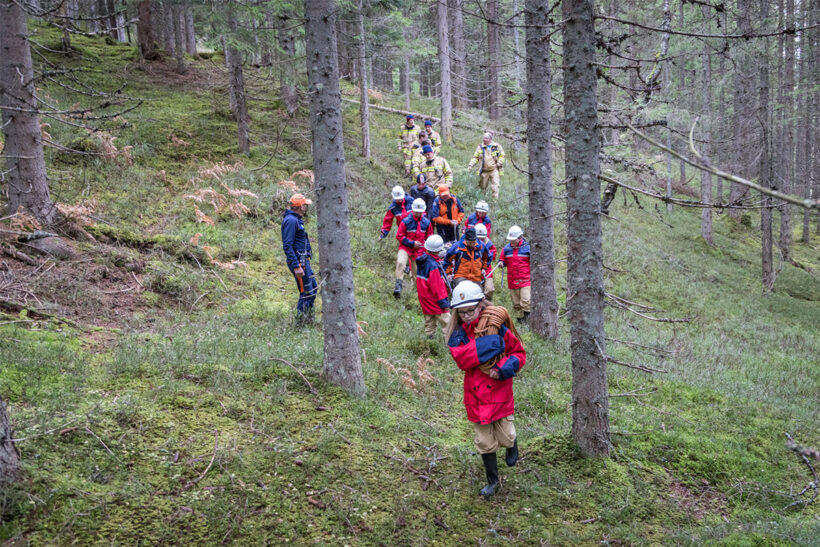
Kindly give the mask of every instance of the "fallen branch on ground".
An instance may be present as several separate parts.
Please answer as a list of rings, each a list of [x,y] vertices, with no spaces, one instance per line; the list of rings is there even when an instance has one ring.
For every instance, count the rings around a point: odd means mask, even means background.
[[[283,359],[275,357],[269,357],[269,360],[280,362],[285,364],[292,368],[302,379],[308,387],[312,395],[318,395],[318,392],[307,379],[302,372],[297,369],[293,364]]]
[[[806,506],[814,502],[818,496],[818,476],[816,470],[809,460],[809,456],[820,461],[820,451],[803,447],[798,445],[789,433],[784,433],[788,440],[786,447],[798,454],[801,459],[811,472],[813,479],[795,498],[801,498],[809,489],[813,490],[813,496],[809,499],[797,499],[785,507],[784,510],[797,505],[801,505]]]

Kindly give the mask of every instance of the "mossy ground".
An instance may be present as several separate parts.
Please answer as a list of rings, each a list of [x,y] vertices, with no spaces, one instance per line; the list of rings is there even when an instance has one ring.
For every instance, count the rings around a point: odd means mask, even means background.
[[[101,346],[87,333],[49,322],[4,325],[0,348],[0,395],[9,402],[27,477],[18,491],[8,493],[9,513],[0,526],[0,537],[35,544],[310,544],[445,545],[468,544],[648,544],[809,545],[820,535],[818,507],[783,509],[810,479],[806,469],[782,444],[786,430],[804,443],[817,445],[820,336],[820,238],[794,247],[795,258],[813,273],[784,264],[774,295],[760,294],[758,233],[721,215],[715,220],[715,248],[699,240],[699,210],[661,211],[645,200],[642,209],[619,198],[604,225],[608,292],[661,309],[656,315],[693,318],[686,324],[657,323],[608,307],[607,336],[664,349],[668,354],[609,342],[613,357],[667,370],[652,377],[612,365],[609,378],[612,397],[613,457],[605,461],[581,459],[571,441],[569,338],[565,322],[558,343],[546,343],[524,330],[529,363],[515,382],[518,429],[523,457],[517,468],[501,468],[503,488],[490,502],[477,498],[484,477],[461,402],[461,377],[439,338],[426,341],[413,288],[396,302],[391,295],[395,245],[391,237],[377,244],[378,228],[400,165],[393,149],[399,118],[373,111],[373,161],[358,158],[357,108],[345,107],[353,258],[368,397],[355,399],[321,380],[322,329],[293,326],[294,287],[280,252],[279,217],[285,191],[277,182],[310,165],[306,111],[288,120],[264,74],[251,72],[254,143],[250,159],[237,155],[224,87],[213,60],[193,62],[192,73],[180,80],[159,65],[138,66],[133,48],[75,36],[74,44],[84,56],[70,61],[97,85],[113,89],[127,79],[126,94],[151,99],[114,127],[118,146],[133,146],[134,165],[120,167],[96,156],[68,166],[50,154],[52,190],[61,202],[93,196],[120,238],[129,232],[154,243],[146,252],[146,306]],[[222,218],[213,228],[196,222],[191,201],[182,197],[202,185],[196,171],[216,161],[261,166],[275,149],[275,159],[262,171],[241,170],[227,175],[227,183],[259,194],[248,219]],[[509,224],[526,224],[526,178],[508,168],[500,201],[492,209],[497,245]],[[470,207],[480,196],[465,168],[479,132],[457,131],[456,144],[443,150],[456,172],[455,191]],[[242,258],[248,266],[230,272],[202,267],[179,249],[195,233],[224,260]],[[420,356],[429,356],[435,381],[413,391],[378,359],[413,370]],[[83,137],[83,131],[54,127],[51,132],[60,143]],[[68,105],[82,99],[48,87],[53,100]],[[53,29],[37,28],[44,44],[59,41]],[[413,110],[435,112],[435,103],[418,99]],[[509,306],[508,292],[499,288],[497,300]],[[564,226],[557,225],[557,240],[565,248]],[[564,270],[559,268],[559,291],[564,299]],[[276,358],[288,360],[304,374],[304,378]],[[508,153],[520,165],[522,156],[508,147]],[[466,113],[480,127],[480,113]],[[171,135],[190,143],[174,146]],[[307,225],[315,237],[315,216]]]

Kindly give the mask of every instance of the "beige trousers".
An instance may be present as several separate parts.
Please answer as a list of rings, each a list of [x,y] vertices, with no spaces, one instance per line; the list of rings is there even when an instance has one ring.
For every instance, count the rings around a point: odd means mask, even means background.
[[[424,331],[427,336],[435,336],[437,324],[441,325],[443,331],[447,326],[450,320],[450,312],[441,314],[431,315],[424,314]]]
[[[484,424],[474,423],[475,440],[474,440],[476,449],[479,454],[484,454],[495,453],[500,446],[507,448],[513,447],[516,437],[516,433],[514,425],[514,417],[511,415],[495,421],[489,424]]]
[[[485,296],[488,300],[492,300],[492,297],[494,293],[494,284],[492,276],[491,278],[486,278],[484,282],[484,292],[483,290]]]
[[[493,199],[497,200],[499,196],[500,178],[498,169],[493,169],[490,171],[485,171],[480,174],[479,186],[481,190],[486,190],[489,185],[491,187]]]
[[[531,287],[527,286],[520,289],[511,289],[510,292],[514,310],[518,312],[530,312],[530,305]]]
[[[395,279],[399,280],[403,280],[405,275],[405,269],[409,261],[410,265],[410,270],[414,278],[416,274],[416,266],[415,259],[411,259],[406,250],[400,248],[397,254],[397,258],[395,275]]]

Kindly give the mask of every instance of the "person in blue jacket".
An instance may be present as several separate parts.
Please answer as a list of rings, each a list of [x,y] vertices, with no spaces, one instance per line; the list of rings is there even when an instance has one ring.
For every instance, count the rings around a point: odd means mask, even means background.
[[[285,254],[288,266],[295,278],[299,292],[299,298],[296,308],[296,319],[299,324],[312,321],[313,317],[313,306],[318,290],[318,286],[311,268],[310,261],[312,254],[310,242],[304,226],[303,217],[312,201],[297,192],[289,200],[290,208],[285,210],[281,227],[283,250]]]

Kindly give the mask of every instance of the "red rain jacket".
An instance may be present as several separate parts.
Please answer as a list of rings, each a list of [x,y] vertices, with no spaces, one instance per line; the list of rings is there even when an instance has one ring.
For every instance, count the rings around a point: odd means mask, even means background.
[[[396,238],[399,242],[401,249],[405,250],[412,259],[421,255],[424,251],[423,245],[417,249],[413,247],[413,242],[418,241],[423,244],[428,237],[432,235],[433,227],[431,222],[424,214],[418,219],[411,213],[404,218],[400,223],[397,231]]]
[[[443,276],[444,272],[439,258],[426,251],[416,259],[417,270],[416,283],[418,298],[423,314],[428,315],[438,315],[446,313],[449,309],[449,293]]]
[[[476,318],[472,323],[462,325],[453,332],[448,343],[451,354],[459,368],[465,372],[464,381],[464,403],[469,421],[475,423],[488,424],[514,413],[514,399],[511,379],[526,362],[526,353],[522,343],[503,325],[498,335],[489,335],[476,338],[474,331],[480,318]],[[504,354],[495,367],[499,372],[500,378],[495,380],[478,369],[478,365],[500,354]]]
[[[519,246],[514,248],[508,243],[503,249],[499,259],[508,270],[508,289],[515,289],[530,286],[530,244],[523,239]]]

